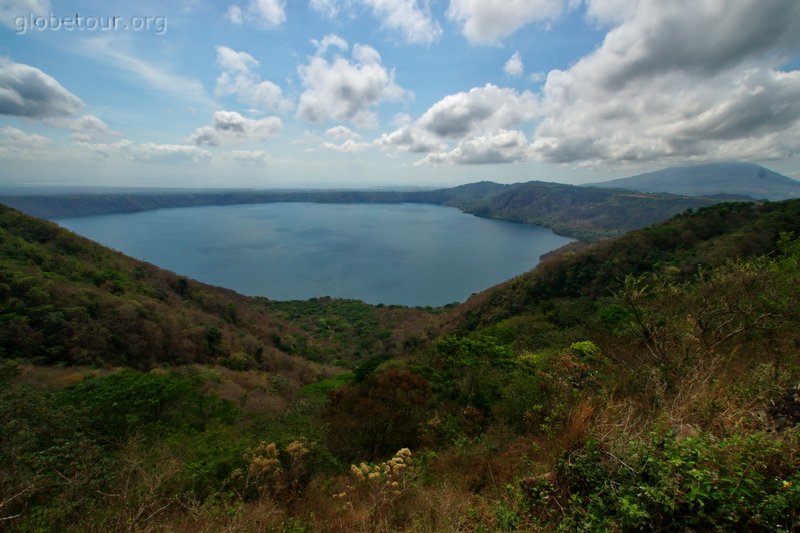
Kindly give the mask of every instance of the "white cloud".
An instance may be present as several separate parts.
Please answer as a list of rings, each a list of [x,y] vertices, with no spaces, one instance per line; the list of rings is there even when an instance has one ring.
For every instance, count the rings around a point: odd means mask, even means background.
[[[65,125],[73,132],[71,136],[73,141],[86,143],[104,141],[116,137],[120,137],[121,134],[112,130],[104,121],[93,115],[84,115],[76,119],[71,120]]]
[[[538,71],[540,72],[535,72],[531,73],[528,77],[529,80],[534,83],[538,83],[543,81],[546,80],[547,74],[544,72]]]
[[[312,9],[325,16],[332,18],[338,15],[341,9],[341,0],[310,0],[309,4]]]
[[[401,117],[400,127],[392,132],[383,134],[373,142],[391,153],[398,151],[429,154],[420,163],[474,164],[510,162],[524,159],[528,146],[525,135],[518,131],[509,130],[538,117],[539,109],[537,96],[529,91],[521,92],[488,84],[468,91],[449,95],[435,103],[417,120],[413,122],[406,116]],[[452,140],[459,141],[453,149],[448,143]]]
[[[35,119],[43,119],[72,116],[80,112],[83,107],[81,99],[68,91],[56,80],[39,69],[29,65],[15,62],[7,58],[0,57],[0,115],[9,115]]]
[[[342,121],[349,121],[361,127],[373,127],[377,125],[377,116],[370,109],[381,102],[401,99],[407,93],[394,82],[394,70],[388,70],[383,66],[380,55],[375,49],[365,45],[356,44],[353,48],[350,59],[337,56],[330,61],[318,55],[310,58],[308,63],[297,68],[304,90],[300,97],[297,116],[312,122],[321,122],[329,120]]]
[[[344,153],[359,153],[368,149],[372,146],[370,143],[360,142],[351,139],[349,139],[339,144],[327,142],[323,143],[322,147],[328,150],[341,152]]]
[[[243,24],[243,13],[241,8],[237,5],[231,5],[226,12],[225,16],[227,20],[228,20],[234,24],[239,25]]]
[[[437,40],[442,34],[442,30],[438,22],[432,16],[426,2],[421,2],[417,0],[361,0],[363,4],[369,6],[385,27],[394,30],[400,31],[407,42],[418,44],[429,44]]]
[[[140,143],[136,143],[126,140],[122,140],[114,143],[96,144],[87,144],[83,145],[96,155],[107,159],[135,161],[139,162],[180,164],[206,162],[212,157],[208,151],[193,146],[174,144]]]
[[[258,66],[258,61],[246,52],[239,52],[224,46],[217,46],[217,61],[222,71],[216,82],[215,92],[216,96],[227,95],[234,95],[239,101],[262,110],[268,110],[280,112],[290,111],[293,106],[292,102],[285,98],[281,88],[269,80],[262,80],[258,74],[252,71]]]
[[[447,149],[447,144],[437,136],[413,124],[409,124],[401,127],[390,133],[385,133],[375,140],[375,144],[386,149],[392,149],[414,153],[424,153],[436,151],[441,151]]]
[[[332,18],[343,12],[352,12],[357,7],[369,9],[375,18],[381,21],[382,26],[387,29],[400,32],[406,42],[417,44],[429,44],[439,39],[443,33],[440,25],[433,16],[426,0],[310,0],[309,4],[311,8],[323,15]]]
[[[325,135],[332,138],[337,139],[353,140],[362,139],[361,135],[354,131],[342,125],[340,125],[331,128],[325,131]]]
[[[260,141],[278,134],[282,128],[282,120],[277,117],[268,117],[261,119],[250,119],[232,111],[218,111],[213,114],[211,126],[206,126],[196,129],[186,141],[190,144],[201,146],[217,146],[243,143],[251,141]]]
[[[47,149],[51,144],[50,140],[43,136],[36,134],[29,134],[19,129],[9,126],[0,128],[0,158],[7,159],[38,160],[47,156]]]
[[[347,51],[349,47],[347,41],[335,34],[328,34],[321,40],[312,39],[311,42],[316,48],[316,55],[322,56],[327,52],[329,48],[333,47],[343,51]]]
[[[783,58],[800,48],[800,3],[789,0],[766,0],[761,3],[711,0],[683,0],[666,3],[655,0],[641,0],[621,8],[617,0],[593,0],[589,5],[589,15],[612,25],[601,47],[565,71],[551,71],[544,86],[542,102],[543,119],[534,134],[533,153],[547,161],[588,163],[668,160],[765,159],[792,156],[800,154],[800,71],[785,72],[778,68]]]
[[[515,51],[505,64],[504,67],[504,72],[509,75],[516,77],[521,76],[524,72],[524,65],[519,51]]]
[[[520,28],[533,22],[550,20],[560,15],[564,8],[564,0],[506,0],[502,2],[488,2],[484,0],[451,0],[446,13],[447,17],[461,25],[463,34],[470,42],[478,44],[494,44],[504,37],[512,34]]]
[[[230,6],[226,12],[226,18],[231,22],[238,25],[252,21],[257,25],[266,28],[274,28],[280,26],[286,21],[285,4],[283,0],[250,0],[244,8],[234,4]]]
[[[461,141],[453,150],[445,152],[433,152],[415,164],[498,164],[524,161],[527,157],[528,142],[523,132],[517,131],[501,130]]]
[[[486,131],[509,128],[533,119],[538,115],[538,104],[536,96],[529,91],[519,93],[512,89],[498,87],[489,83],[483,87],[474,88],[467,92],[462,92],[447,96],[433,105],[417,120],[420,127],[442,138],[461,139],[471,135],[480,134]]]

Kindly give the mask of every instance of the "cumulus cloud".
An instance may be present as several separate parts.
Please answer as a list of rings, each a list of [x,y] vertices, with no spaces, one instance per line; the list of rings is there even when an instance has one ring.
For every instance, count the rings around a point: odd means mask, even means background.
[[[516,77],[521,76],[524,72],[524,65],[519,51],[515,51],[505,64],[504,67],[504,72],[509,75]]]
[[[339,125],[331,128],[325,131],[325,135],[332,138],[339,139],[351,140],[362,139],[361,135],[343,125]]]
[[[406,42],[417,44],[429,44],[439,39],[442,34],[442,28],[432,15],[427,1],[421,0],[312,0],[308,3],[312,9],[328,17],[334,17],[345,11],[351,11],[357,6],[370,10],[375,18],[379,19],[384,28],[400,32]]]
[[[212,125],[199,128],[192,133],[186,141],[190,144],[201,146],[218,146],[230,144],[238,144],[253,141],[259,141],[278,134],[282,128],[282,120],[277,117],[268,117],[261,119],[253,119],[247,118],[236,112],[230,111],[216,111],[212,118]]]
[[[416,164],[499,164],[523,161],[527,158],[528,144],[526,136],[520,131],[499,130],[495,132],[485,134],[461,141],[453,150],[431,153]]]
[[[442,138],[460,139],[470,135],[479,134],[489,130],[506,129],[535,118],[538,112],[537,96],[528,90],[520,93],[512,89],[498,87],[492,84],[488,84],[483,87],[474,88],[467,92],[461,92],[447,96],[433,105],[417,120],[420,127]]]
[[[73,141],[87,143],[104,141],[116,137],[121,137],[120,133],[112,130],[104,121],[93,115],[84,115],[78,118],[70,120],[64,125],[72,131],[71,137]]]
[[[284,0],[250,0],[244,8],[234,4],[230,6],[226,12],[226,18],[231,22],[238,25],[252,21],[257,25],[266,28],[272,28],[280,26],[286,21],[285,4]]]
[[[400,150],[404,152],[419,153],[425,153],[446,150],[447,144],[440,138],[414,124],[407,124],[390,133],[385,133],[375,140],[375,144],[383,148]]]
[[[460,25],[464,36],[471,42],[477,44],[495,44],[501,39],[512,34],[520,28],[530,23],[552,19],[560,15],[564,8],[564,0],[507,0],[503,2],[488,2],[484,0],[451,0],[445,15]]]
[[[0,58],[0,114],[16,116],[34,119],[43,119],[72,116],[77,114],[83,109],[83,103],[80,98],[69,92],[56,80],[39,69],[29,65],[15,62],[7,58]]]
[[[759,3],[710,0],[683,0],[665,3],[654,0],[641,0],[621,6],[618,0],[591,0],[587,14],[612,26],[600,47],[565,71],[550,71],[544,85],[541,104],[544,117],[534,133],[533,152],[542,159],[558,162],[610,162],[703,159],[764,159],[790,156],[800,154],[800,71],[781,71],[779,66],[784,59],[800,49],[800,4],[791,0],[766,0]]]
[[[380,55],[373,47],[357,44],[353,46],[350,59],[339,56],[329,60],[319,55],[310,58],[308,63],[297,68],[304,90],[300,96],[297,115],[302,118],[311,122],[322,122],[327,120],[348,121],[362,127],[373,127],[377,125],[377,117],[371,108],[384,101],[400,100],[407,92],[394,82],[394,70],[387,70],[382,63]]]
[[[7,126],[0,129],[0,158],[31,160],[39,159],[46,154],[46,150],[51,144],[49,139],[43,136],[36,134],[29,134],[17,128]]]
[[[538,101],[536,95],[528,91],[521,92],[488,84],[468,91],[449,95],[435,103],[416,121],[408,122],[408,117],[403,117],[400,127],[389,133],[384,133],[373,142],[385,150],[427,154],[420,163],[476,164],[517,161],[522,160],[528,147],[524,133],[510,130],[538,117]],[[451,148],[451,141],[457,141],[455,148]]]
[[[212,156],[209,152],[193,146],[178,144],[136,143],[127,140],[123,140],[113,143],[85,144],[94,154],[104,158],[116,160],[124,160],[151,163],[164,163],[177,164],[196,163],[208,161]]]
[[[222,71],[216,81],[215,92],[216,96],[233,95],[241,102],[259,109],[281,112],[289,111],[293,106],[292,102],[285,98],[281,88],[273,82],[266,80],[262,80],[254,70],[259,64],[255,58],[246,52],[238,52],[226,46],[217,46],[217,62]]]

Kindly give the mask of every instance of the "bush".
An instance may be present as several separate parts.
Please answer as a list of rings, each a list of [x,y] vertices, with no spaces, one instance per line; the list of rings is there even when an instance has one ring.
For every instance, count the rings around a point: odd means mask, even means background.
[[[706,434],[677,440],[671,433],[654,435],[648,440],[630,441],[613,448],[591,440],[562,459],[559,467],[561,478],[571,496],[568,509],[568,518],[560,525],[563,530],[676,530],[701,529],[792,531],[800,527],[800,468],[798,432],[777,436],[761,432],[718,439]]]
[[[102,378],[90,378],[57,394],[58,401],[73,407],[80,415],[88,431],[102,443],[120,443],[135,433],[171,432],[180,429],[202,430],[211,420],[232,421],[236,416],[235,408],[229,402],[203,393],[200,380],[193,377],[174,374],[144,373],[131,370],[123,370]]]

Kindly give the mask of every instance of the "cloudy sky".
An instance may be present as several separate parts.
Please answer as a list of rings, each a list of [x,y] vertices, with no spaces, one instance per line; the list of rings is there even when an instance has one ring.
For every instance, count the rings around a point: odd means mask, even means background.
[[[796,0],[327,0],[189,0],[122,2],[114,1],[0,0],[0,184],[79,184],[112,186],[319,187],[450,185],[485,179],[509,183],[533,179],[581,183],[693,162],[752,161],[800,178],[800,3]]]

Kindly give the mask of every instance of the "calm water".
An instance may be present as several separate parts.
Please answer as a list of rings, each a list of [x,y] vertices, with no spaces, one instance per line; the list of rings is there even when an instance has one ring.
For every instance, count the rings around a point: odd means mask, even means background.
[[[414,204],[339,204],[277,203],[269,204],[182,208],[57,220],[59,224],[89,238],[127,254],[206,283],[227,287],[242,293],[284,300],[328,296],[359,299],[373,304],[438,305],[464,300],[470,295],[531,269],[541,255],[571,241],[544,228],[477,218],[453,208]]]

